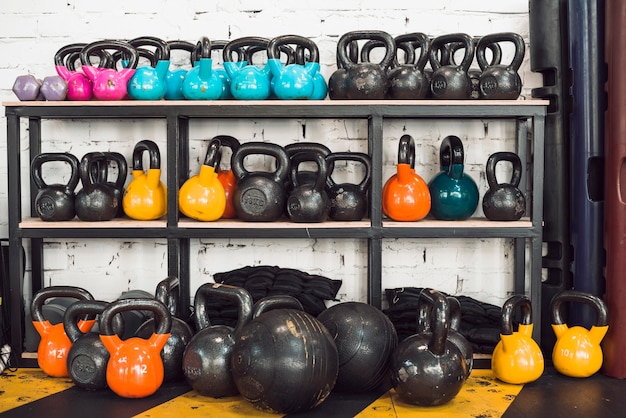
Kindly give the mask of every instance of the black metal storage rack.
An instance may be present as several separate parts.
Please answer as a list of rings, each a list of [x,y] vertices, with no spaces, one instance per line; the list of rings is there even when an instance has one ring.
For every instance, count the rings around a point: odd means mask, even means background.
[[[188,306],[190,299],[189,276],[190,238],[336,238],[365,239],[368,243],[368,303],[380,307],[382,298],[382,240],[389,238],[513,238],[515,243],[515,293],[523,293],[529,288],[535,318],[540,318],[544,144],[544,128],[547,100],[489,101],[326,101],[274,101],[252,102],[236,101],[192,102],[188,101],[54,102],[6,102],[8,178],[10,275],[10,293],[7,297],[10,308],[11,346],[17,351],[21,367],[36,367],[36,353],[23,353],[24,330],[23,267],[21,252],[23,240],[30,240],[30,256],[32,267],[32,292],[42,287],[44,266],[43,243],[45,238],[145,238],[166,239],[168,248],[168,274],[179,276],[181,284],[181,306]],[[42,222],[33,211],[25,216],[21,210],[22,164],[28,164],[41,150],[42,132],[41,121],[47,119],[160,119],[166,121],[167,159],[167,189],[174,192],[186,180],[181,173],[188,173],[188,145],[189,121],[195,118],[204,119],[244,118],[249,119],[367,119],[369,152],[372,160],[371,205],[369,219],[356,222],[327,222],[319,224],[302,224],[286,222],[254,223],[231,220],[200,222],[179,217],[177,193],[168,192],[168,213],[162,220],[152,221],[116,220],[99,223],[74,221],[62,222]],[[382,187],[383,124],[385,119],[507,119],[515,121],[517,134],[516,151],[529,169],[519,188],[532,190],[527,196],[529,216],[515,222],[496,222],[478,218],[458,222],[427,220],[416,222],[393,222],[383,217],[381,205]],[[29,153],[28,160],[22,159],[20,141],[24,127],[21,118],[28,118]],[[31,209],[36,195],[36,187],[30,183]],[[535,337],[539,335],[540,326],[535,326]],[[530,281],[526,283],[527,264]]]

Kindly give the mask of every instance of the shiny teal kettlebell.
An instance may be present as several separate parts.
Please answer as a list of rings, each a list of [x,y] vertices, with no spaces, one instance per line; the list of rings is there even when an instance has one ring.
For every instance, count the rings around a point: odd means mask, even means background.
[[[222,97],[224,81],[213,68],[213,61],[211,58],[211,43],[208,37],[203,37],[196,43],[195,55],[195,59],[192,58],[193,68],[189,70],[183,82],[183,94],[186,99],[191,100],[216,100]]]
[[[181,100],[185,99],[183,92],[183,84],[189,69],[184,66],[179,66],[177,67],[168,69],[165,80],[166,80],[166,90],[164,98],[167,100]],[[191,57],[192,53],[195,49],[195,45],[190,42],[182,40],[167,41],[170,48],[170,56],[172,50],[179,50],[189,52],[190,62],[186,65],[193,65],[193,61]]]
[[[288,100],[309,99],[313,96],[315,85],[314,76],[318,73],[320,68],[319,61],[319,52],[315,43],[311,40],[302,36],[296,35],[283,35],[272,38],[267,45],[268,65],[273,77],[273,85],[274,93],[278,99]],[[309,50],[309,60],[305,63],[296,63],[285,65],[281,62],[279,46],[287,44],[292,44]],[[302,51],[302,57],[304,57],[304,51]]]
[[[271,90],[270,86],[271,80],[271,71],[268,65],[258,66],[245,61],[241,62],[232,61],[232,51],[244,46],[260,44],[267,46],[268,39],[260,37],[241,37],[233,40],[227,43],[223,51],[224,67],[231,81],[230,89],[234,98],[240,100],[264,100],[270,97]]]
[[[459,137],[451,135],[444,138],[440,148],[440,172],[434,176],[429,183],[429,188],[431,196],[431,213],[435,218],[443,220],[463,220],[468,218],[473,214],[477,207],[479,199],[479,194],[477,186],[474,180],[464,172],[464,154],[463,145]]]
[[[155,56],[157,60],[154,66],[149,65],[138,67],[135,73],[128,83],[128,93],[131,98],[139,100],[159,100],[165,97],[166,89],[166,78],[170,63],[170,49],[168,43],[158,38],[150,36],[143,36],[128,41],[133,47],[137,48],[145,46],[150,46],[155,48]]]

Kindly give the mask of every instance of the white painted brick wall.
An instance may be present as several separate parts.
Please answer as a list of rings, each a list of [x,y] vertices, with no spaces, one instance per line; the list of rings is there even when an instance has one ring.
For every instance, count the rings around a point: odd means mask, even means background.
[[[327,78],[336,69],[335,54],[337,40],[346,31],[362,29],[381,29],[393,35],[419,31],[435,36],[446,33],[463,32],[477,36],[500,31],[515,31],[523,36],[528,47],[528,1],[450,0],[423,2],[365,0],[297,2],[274,0],[234,0],[217,2],[160,0],[144,1],[29,0],[4,2],[0,14],[0,100],[15,101],[11,88],[16,76],[29,73],[41,78],[54,73],[53,56],[57,49],[68,43],[109,38],[129,38],[148,34],[167,39],[195,40],[204,34],[212,39],[230,39],[250,35],[270,37],[290,32],[310,37],[319,47],[322,72]],[[431,286],[450,293],[465,294],[492,303],[501,304],[512,289],[512,243],[503,239],[482,239],[432,240],[398,239],[383,241],[384,287],[409,286]],[[211,280],[213,274],[249,265],[269,264],[295,268],[343,280],[343,286],[339,293],[341,300],[366,300],[367,242],[360,240],[202,240],[192,240],[191,289]],[[46,284],[73,284],[83,286],[102,299],[112,300],[126,289],[154,290],[154,286],[168,271],[165,241],[141,240],[49,240],[45,249]],[[416,139],[418,172],[427,181],[439,170],[438,154],[441,141],[446,135],[457,135],[465,142],[466,172],[477,181],[482,196],[487,188],[483,172],[486,159],[494,151],[513,150],[515,130],[514,123],[490,120],[458,121],[425,121],[395,120],[386,122],[383,178],[387,178],[395,172],[398,138],[406,132]],[[332,150],[367,151],[367,126],[363,121],[319,120],[268,121],[269,120],[192,121],[190,129],[190,172],[195,173],[204,157],[207,140],[218,134],[231,134],[242,141],[263,140],[282,144],[304,140],[325,142]],[[165,162],[165,124],[160,121],[45,121],[43,151],[70,151],[79,157],[92,150],[116,150],[130,158],[134,143],[147,137],[158,142]],[[529,96],[530,89],[541,83],[541,78],[530,71],[528,51],[519,71],[524,83],[523,95]],[[7,237],[7,184],[0,181],[0,236]],[[341,182],[361,177],[343,164],[336,174]],[[6,156],[6,121],[3,116],[0,120],[0,153]],[[5,179],[7,172],[6,158],[0,158],[0,177]],[[27,151],[28,141],[25,128],[21,148]],[[511,51],[505,50],[503,61],[510,59]],[[28,211],[28,199],[23,199],[24,212]],[[22,172],[25,180],[29,174],[26,167]],[[63,182],[64,174],[58,173],[58,180]]]

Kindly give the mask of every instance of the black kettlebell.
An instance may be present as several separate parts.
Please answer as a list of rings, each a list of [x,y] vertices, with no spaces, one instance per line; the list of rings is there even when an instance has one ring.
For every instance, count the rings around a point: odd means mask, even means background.
[[[466,363],[459,348],[448,339],[450,324],[450,313],[448,299],[438,291],[431,289],[423,289],[432,300],[432,312],[430,316],[430,325],[432,332],[418,333],[407,338],[400,343],[392,356],[391,367],[391,376],[392,384],[400,398],[409,403],[421,406],[431,406],[442,405],[449,402],[456,396],[463,386],[467,372]]]
[[[431,82],[431,89],[432,97],[438,99],[468,99],[471,95],[471,81],[467,72],[474,57],[474,46],[472,38],[468,35],[463,33],[455,33],[438,36],[432,40],[430,56],[430,62],[433,72]],[[439,60],[437,56],[437,51],[449,44],[459,43],[464,50],[464,57],[460,64],[453,64],[443,65]]]
[[[67,355],[67,366],[71,379],[77,387],[89,390],[103,389],[107,387],[106,374],[106,368],[110,356],[100,339],[98,332],[91,331],[84,333],[79,329],[78,322],[79,318],[86,314],[101,314],[108,305],[106,301],[88,300],[75,302],[68,307],[64,314],[63,325],[66,333],[72,344]],[[123,335],[124,327],[122,316],[118,315],[113,318],[113,325],[117,335]]]
[[[104,167],[107,163],[105,154],[101,152],[91,152],[84,155],[81,160],[79,168],[79,174],[83,188],[75,195],[75,207],[76,215],[83,221],[105,221],[113,219],[117,214],[121,203],[113,188],[104,182],[100,182],[98,178],[93,176],[93,167],[103,166]]]
[[[238,218],[245,221],[273,221],[278,219],[283,213],[286,201],[286,192],[283,184],[287,178],[290,168],[289,158],[284,148],[277,144],[262,142],[249,142],[241,145],[231,158],[231,168],[237,180],[237,185],[233,194],[233,203]],[[274,157],[276,161],[276,168],[274,172],[258,171],[248,171],[244,166],[245,157],[252,154],[259,154]]]
[[[497,221],[513,221],[518,220],[524,215],[526,208],[526,200],[523,193],[518,187],[521,179],[522,171],[522,164],[518,155],[511,152],[498,152],[493,154],[488,158],[486,166],[486,175],[489,188],[483,197],[482,205],[483,211],[487,219]],[[498,183],[496,175],[496,165],[501,161],[507,161],[511,163],[512,167],[511,179],[509,183]]]
[[[472,86],[470,98],[473,99],[478,99],[482,97],[480,92],[479,83],[482,72],[481,67],[470,67],[467,72]],[[502,55],[501,46],[497,42],[488,45],[487,47],[492,53],[489,65],[495,65],[500,64]],[[460,43],[450,44],[450,61],[455,63],[455,52],[463,45]],[[473,42],[475,49],[480,38],[478,37],[474,37]]]
[[[35,156],[31,163],[31,177],[36,186],[39,190],[35,199],[35,210],[38,216],[44,221],[65,221],[73,219],[76,215],[74,206],[75,194],[75,189],[79,181],[79,161],[72,153],[62,153],[41,153]],[[55,161],[67,163],[71,170],[68,182],[65,184],[48,184],[43,180],[42,171],[42,164]]]
[[[92,164],[92,177],[95,182],[107,185],[112,189],[114,194],[118,201],[118,210],[114,217],[123,217],[124,213],[122,204],[122,200],[124,191],[124,186],[127,178],[128,170],[128,165],[126,160],[123,155],[117,152],[108,151],[103,153],[104,155],[104,160],[100,161],[99,159],[97,164]],[[109,176],[113,170],[115,176],[113,181],[109,180]]]
[[[398,344],[398,337],[394,326],[390,319],[379,309],[366,303],[352,301],[336,304],[321,312],[317,318],[328,330],[333,337],[338,350],[339,360],[339,371],[334,390],[345,392],[368,392],[376,389],[388,378],[391,355]]]
[[[193,332],[191,328],[185,321],[180,318],[180,313],[178,307],[180,280],[175,276],[171,276],[158,283],[155,294],[155,299],[164,304],[168,309],[171,315],[172,323],[170,335],[160,353],[164,369],[164,381],[172,381],[183,378],[183,355],[186,347],[193,337]],[[158,326],[154,318],[150,318],[141,325],[135,332],[135,336],[140,338],[147,339],[153,334]]]
[[[371,180],[371,159],[368,154],[356,152],[334,152],[325,157],[328,168],[328,172],[326,178],[326,190],[330,199],[331,207],[329,213],[329,218],[338,221],[358,221],[362,219],[367,215],[369,207],[368,200],[368,191]],[[334,171],[335,161],[353,161],[362,164],[364,168],[364,175],[362,179],[358,184],[345,182],[343,183],[336,183],[332,176]]]
[[[424,69],[430,55],[430,38],[425,34],[418,32],[400,35],[395,37],[396,50],[405,50],[406,60],[404,64],[399,64],[396,57],[393,67],[388,72],[389,84],[389,88],[387,96],[391,99],[409,100],[425,98],[430,88],[429,80],[424,73]],[[414,53],[418,47],[420,51],[419,55]],[[406,51],[412,51],[412,54],[407,53]]]
[[[461,305],[457,298],[451,296],[447,296],[450,312],[450,327],[448,335],[448,340],[455,344],[460,350],[466,364],[466,379],[468,378],[473,367],[473,350],[471,345],[467,339],[458,331],[461,321]],[[429,288],[424,291],[419,294],[418,318],[417,333],[430,332],[430,316],[432,312],[432,299]]]
[[[264,411],[284,414],[307,410],[319,405],[328,397],[334,387],[338,372],[338,351],[333,339],[324,325],[313,316],[301,310],[302,306],[293,296],[269,296],[256,302],[253,308],[253,319],[245,325],[237,336],[231,357],[233,377],[240,394],[257,408]]]
[[[482,99],[489,99],[514,100],[518,98],[521,92],[522,86],[521,78],[517,72],[523,60],[525,52],[525,46],[523,38],[518,33],[508,32],[484,35],[478,42],[476,49],[476,57],[482,72],[479,82],[479,87]],[[489,65],[485,56],[485,51],[488,46],[500,42],[512,42],[515,48],[515,52],[510,65],[496,64]]]
[[[231,355],[235,341],[243,326],[251,320],[253,305],[252,297],[245,289],[229,285],[213,283],[205,283],[197,289],[194,301],[194,317],[198,331],[186,347],[183,358],[183,369],[186,380],[196,392],[202,395],[217,398],[236,395],[239,393],[232,376],[231,365]],[[231,301],[235,303],[238,314],[237,323],[234,328],[224,325],[211,325],[207,310],[213,298]]]
[[[386,32],[375,30],[366,30],[362,31],[354,31],[348,32],[341,36],[338,42],[337,48],[342,68],[346,69],[347,73],[344,81],[344,85],[347,99],[360,100],[380,100],[385,99],[389,85],[389,81],[387,75],[387,71],[392,62],[396,51],[394,38]],[[383,42],[385,50],[385,54],[379,63],[373,63],[367,62],[355,63],[350,60],[346,53],[348,44],[355,40],[362,40],[364,39],[375,40]]]
[[[296,154],[291,158],[292,178],[294,187],[287,199],[286,209],[289,219],[293,222],[323,222],[327,220],[331,205],[330,200],[325,190],[327,174],[327,169],[325,157],[322,153],[316,153],[301,152]],[[318,168],[315,183],[299,183],[297,171],[301,161],[314,161]]]
[[[334,100],[341,99],[347,99],[346,85],[347,69],[343,65],[340,56],[339,50],[337,47],[336,58],[337,68],[330,76],[328,80],[328,92],[329,98]],[[357,65],[359,56],[358,42],[355,40],[347,43],[346,46],[345,57],[353,63]]]

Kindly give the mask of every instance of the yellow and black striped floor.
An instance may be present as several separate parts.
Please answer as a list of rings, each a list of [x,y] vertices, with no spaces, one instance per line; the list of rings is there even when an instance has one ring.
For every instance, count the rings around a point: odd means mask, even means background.
[[[611,417],[626,416],[626,380],[613,379],[599,373],[589,378],[579,379],[562,376],[548,367],[542,377],[537,381],[523,386],[506,384],[497,380],[489,369],[475,369],[459,394],[449,403],[443,406],[427,408],[412,406],[401,401],[392,390],[362,395],[350,395],[334,393],[320,406],[309,411],[289,415],[289,417],[358,417],[362,418],[457,417],[489,418],[494,417],[568,417]],[[48,377],[39,369],[23,368],[16,371],[5,371],[0,377],[0,416],[5,417],[78,417],[101,418],[148,417],[152,418],[167,417],[187,418],[198,417],[276,417],[277,415],[260,412],[240,397],[217,399],[200,396],[189,388],[185,382],[166,383],[152,396],[141,399],[127,399],[119,397],[109,390],[90,392],[74,387],[70,379]]]

